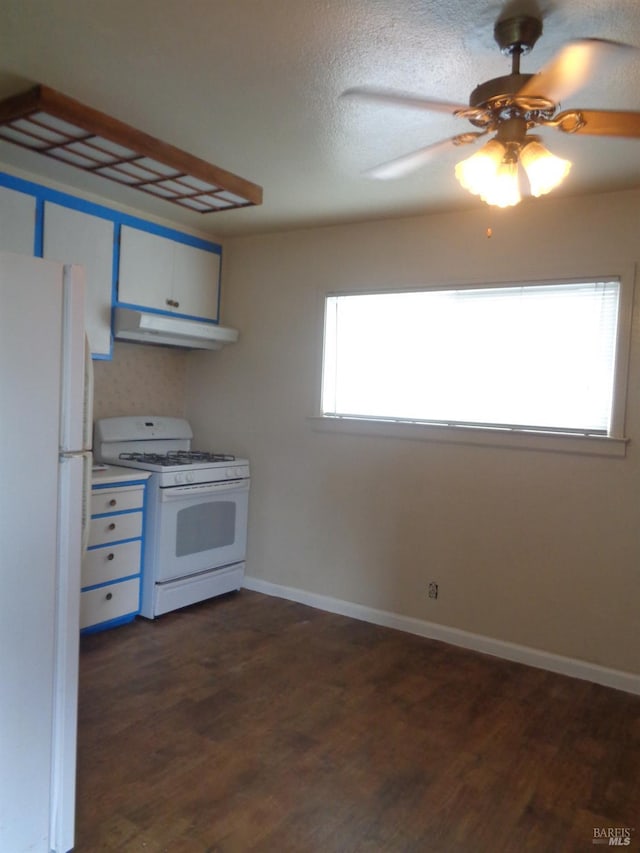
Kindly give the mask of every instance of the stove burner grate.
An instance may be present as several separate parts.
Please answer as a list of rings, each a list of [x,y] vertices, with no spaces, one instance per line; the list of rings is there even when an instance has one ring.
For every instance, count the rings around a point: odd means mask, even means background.
[[[215,453],[203,451],[180,450],[163,453],[143,452],[123,453],[119,454],[119,459],[126,461],[131,461],[162,466],[189,465],[201,463],[230,462],[235,460],[235,456],[227,454]]]

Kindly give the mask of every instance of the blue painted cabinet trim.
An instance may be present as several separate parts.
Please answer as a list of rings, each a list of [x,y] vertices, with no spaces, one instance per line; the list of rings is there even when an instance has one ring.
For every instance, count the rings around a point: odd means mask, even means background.
[[[112,278],[112,308],[119,305],[160,315],[179,317],[215,325],[219,324],[221,291],[221,282],[218,281],[217,320],[172,312],[126,303],[119,303],[117,296],[121,226],[126,225],[183,244],[219,255],[222,263],[222,249],[220,245],[166,226],[160,225],[88,200],[23,179],[4,172],[0,172],[0,185],[36,197],[36,217],[34,239],[34,256],[42,258],[44,238],[44,203],[47,201],[114,222],[114,236]],[[108,360],[113,356],[109,355],[92,356],[96,359]]]

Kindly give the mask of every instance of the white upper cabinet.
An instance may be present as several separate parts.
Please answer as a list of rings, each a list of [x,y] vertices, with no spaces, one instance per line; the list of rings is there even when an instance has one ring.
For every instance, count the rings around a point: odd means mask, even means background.
[[[174,299],[179,302],[179,308],[175,308],[176,311],[194,316],[218,320],[218,296],[220,273],[220,255],[216,253],[181,243],[174,243],[173,285]]]
[[[0,251],[6,251],[19,254],[34,255],[35,218],[36,214],[36,200],[34,196],[5,187],[0,187]]]
[[[210,251],[136,228],[123,225],[121,229],[118,287],[118,302],[130,305],[183,315],[218,321],[218,298],[220,271],[220,255],[214,251]]]
[[[148,232],[123,225],[121,229],[118,286],[118,301],[140,306],[166,311],[171,310],[170,302],[172,290],[173,246],[170,241]]]
[[[112,302],[114,225],[112,221],[45,201],[44,214],[44,234],[43,257],[53,260],[81,264],[86,270],[87,288],[85,314],[85,322],[92,355],[111,357],[111,306]]]

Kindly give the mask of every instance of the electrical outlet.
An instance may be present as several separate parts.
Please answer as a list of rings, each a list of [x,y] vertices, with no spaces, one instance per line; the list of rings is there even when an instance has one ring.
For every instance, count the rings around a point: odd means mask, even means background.
[[[428,585],[428,597],[432,599],[438,599],[438,584],[435,582],[430,582]]]

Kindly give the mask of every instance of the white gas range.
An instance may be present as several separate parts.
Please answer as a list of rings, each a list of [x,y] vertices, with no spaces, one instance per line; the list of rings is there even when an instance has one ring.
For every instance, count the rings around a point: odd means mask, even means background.
[[[151,618],[210,597],[239,589],[242,585],[245,564],[250,473],[249,461],[229,454],[192,450],[191,445],[193,434],[189,423],[184,419],[164,417],[120,417],[96,420],[94,435],[94,457],[100,462],[144,470],[152,472],[148,485],[144,537],[144,552],[141,615]]]

